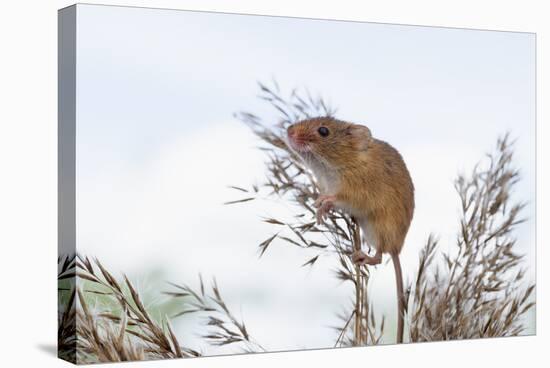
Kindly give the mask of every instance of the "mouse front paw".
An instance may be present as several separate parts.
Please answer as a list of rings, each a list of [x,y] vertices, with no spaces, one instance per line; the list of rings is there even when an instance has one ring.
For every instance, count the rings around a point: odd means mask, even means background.
[[[319,195],[317,199],[315,201],[313,205],[316,208],[321,208],[325,202],[334,202],[336,198],[334,195]]]
[[[314,205],[318,208],[316,214],[317,224],[319,225],[323,223],[326,218],[327,218],[329,213],[334,207],[334,196],[319,196]]]

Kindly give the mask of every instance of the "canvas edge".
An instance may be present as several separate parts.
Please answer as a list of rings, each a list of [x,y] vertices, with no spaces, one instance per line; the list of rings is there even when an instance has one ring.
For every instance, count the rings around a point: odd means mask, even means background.
[[[77,5],[74,5],[58,10],[58,131],[58,289],[62,283],[71,291],[76,287],[76,274],[73,273],[68,277],[61,280],[60,275],[62,265],[60,261],[68,257],[73,259],[76,254],[76,27]],[[77,348],[76,336],[71,336],[69,345],[60,349],[62,326],[61,319],[68,306],[66,290],[58,290],[58,345],[57,352],[58,358],[77,364],[76,352]],[[70,331],[76,331],[76,319],[69,319]]]

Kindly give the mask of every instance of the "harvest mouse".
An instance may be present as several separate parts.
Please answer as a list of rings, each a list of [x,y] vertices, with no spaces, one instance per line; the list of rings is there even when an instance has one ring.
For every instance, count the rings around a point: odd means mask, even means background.
[[[331,117],[317,117],[300,121],[288,127],[287,132],[289,148],[298,155],[313,173],[318,183],[320,194],[315,203],[317,208],[317,222],[322,223],[330,210],[334,208],[342,210],[351,215],[361,228],[364,241],[376,250],[373,257],[361,251],[355,251],[352,258],[356,264],[380,265],[384,252],[391,255],[395,271],[398,301],[398,322],[397,343],[403,342],[403,315],[405,306],[402,273],[399,256],[413,216],[414,208],[414,187],[408,170],[400,153],[389,144],[373,137],[369,128],[362,125],[341,121]]]

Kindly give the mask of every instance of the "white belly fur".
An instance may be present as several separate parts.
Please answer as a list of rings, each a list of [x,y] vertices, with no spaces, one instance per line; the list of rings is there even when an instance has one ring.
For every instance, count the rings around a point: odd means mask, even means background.
[[[336,172],[332,170],[316,160],[312,160],[308,165],[311,169],[317,181],[321,191],[325,195],[332,195],[337,193],[340,180]]]
[[[363,217],[360,221],[359,219],[359,225],[362,231],[363,235],[364,242],[366,242],[368,246],[377,249],[376,239],[374,236],[374,230],[370,224],[369,223],[368,219],[364,218]]]

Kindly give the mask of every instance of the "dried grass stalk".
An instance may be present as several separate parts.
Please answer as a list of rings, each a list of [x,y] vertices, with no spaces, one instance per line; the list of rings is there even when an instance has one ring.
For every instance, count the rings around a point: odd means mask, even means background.
[[[360,248],[360,240],[357,223],[347,214],[337,210],[332,212],[324,224],[318,225],[315,221],[315,210],[313,204],[319,192],[315,179],[295,154],[291,152],[282,139],[288,126],[299,120],[316,116],[333,116],[336,111],[322,97],[314,97],[307,91],[292,90],[290,94],[283,96],[278,85],[274,80],[272,88],[259,82],[260,93],[258,97],[272,107],[277,115],[277,120],[274,125],[272,120],[266,123],[258,116],[253,113],[242,111],[234,115],[249,126],[264,144],[260,148],[266,155],[267,178],[261,186],[254,186],[249,189],[241,187],[233,187],[241,193],[246,192],[245,201],[273,196],[292,202],[296,207],[296,215],[290,219],[270,219],[264,220],[280,228],[277,232],[259,244],[260,257],[265,254],[269,246],[279,241],[302,248],[316,251],[315,255],[304,262],[301,266],[312,266],[323,256],[336,257],[339,266],[335,273],[338,279],[353,285],[353,301],[351,310],[341,316],[343,325],[338,328],[336,345],[341,346],[372,344],[378,343],[383,332],[383,323],[380,329],[376,330],[374,314],[369,304],[367,291],[369,275],[367,267],[354,265],[351,258],[354,249]]]
[[[250,336],[245,324],[242,320],[237,319],[231,311],[222,297],[220,290],[215,279],[213,278],[210,289],[210,293],[205,286],[202,277],[199,275],[200,286],[199,291],[195,291],[189,286],[185,284],[180,284],[170,283],[174,288],[173,292],[172,290],[164,293],[175,298],[183,298],[186,308],[174,315],[173,318],[190,314],[195,314],[199,313],[206,317],[206,321],[207,331],[201,335],[208,343],[214,346],[221,346],[233,344],[237,344],[241,346],[245,352],[265,352],[266,350]]]
[[[75,256],[63,255],[58,258],[58,334],[57,338],[58,344],[58,357],[76,364],[77,339],[76,338],[76,311],[75,264],[76,266]]]
[[[180,346],[167,318],[160,323],[155,320],[146,309],[139,294],[127,277],[123,277],[124,282],[120,282],[97,260],[91,261],[86,257],[72,257],[70,262],[65,259],[57,261],[61,265],[60,280],[66,280],[71,273],[73,284],[78,277],[79,285],[62,291],[70,293],[64,312],[60,316],[58,336],[59,352],[67,360],[80,363],[113,362],[122,361],[191,357],[200,355],[197,351]],[[97,310],[88,305],[86,294],[92,294],[106,299],[112,304]]]
[[[515,227],[524,221],[519,214],[526,204],[511,201],[513,188],[519,179],[519,173],[512,165],[513,145],[507,135],[497,141],[496,151],[488,155],[486,161],[478,164],[469,176],[459,175],[454,184],[460,198],[462,214],[455,248],[448,254],[440,254],[437,250],[438,239],[430,235],[420,257],[420,263],[409,308],[410,341],[426,341],[476,338],[519,335],[524,329],[522,317],[534,304],[532,296],[534,285],[525,280],[525,270],[522,265],[523,256],[516,252]]]

